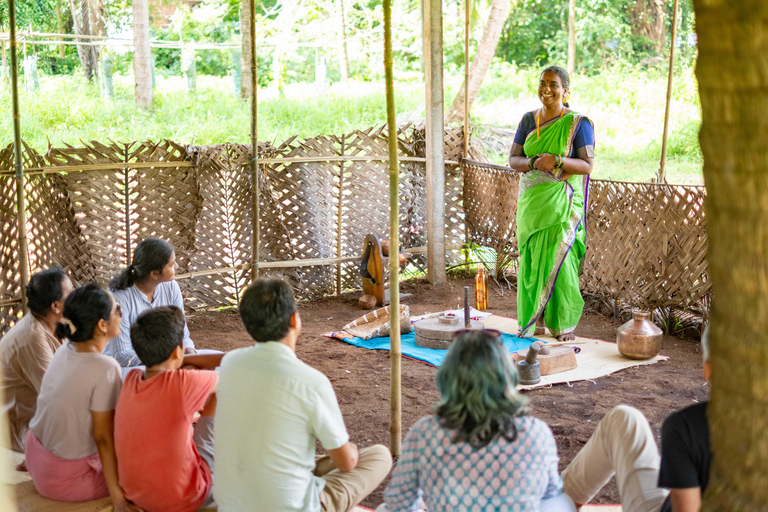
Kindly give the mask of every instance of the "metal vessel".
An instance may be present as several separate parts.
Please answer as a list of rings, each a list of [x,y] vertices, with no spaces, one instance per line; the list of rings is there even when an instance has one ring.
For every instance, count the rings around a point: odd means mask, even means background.
[[[655,357],[661,351],[663,334],[662,330],[651,321],[651,312],[642,310],[633,310],[633,319],[619,327],[617,334],[617,343],[619,352],[624,356],[631,359],[649,359]]]

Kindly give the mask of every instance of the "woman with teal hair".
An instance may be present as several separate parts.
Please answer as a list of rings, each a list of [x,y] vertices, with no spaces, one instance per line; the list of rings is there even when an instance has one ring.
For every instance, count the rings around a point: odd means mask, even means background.
[[[552,432],[544,422],[527,414],[526,399],[516,392],[517,373],[496,331],[475,331],[461,331],[455,338],[437,375],[437,384],[441,397],[434,415],[424,417],[415,423],[405,438],[399,460],[385,494],[385,502],[376,512],[419,511],[423,501],[430,512],[483,510],[488,511],[513,510],[523,512],[571,512],[576,510],[571,500],[562,491],[562,482],[558,474],[558,460],[556,444]]]
[[[518,127],[509,160],[510,167],[521,172],[517,214],[517,231],[519,258],[517,293],[518,322],[522,338],[544,334],[545,325],[560,342],[574,339],[573,332],[580,319],[584,304],[579,288],[579,276],[586,250],[586,214],[589,178],[594,162],[594,127],[588,118],[569,109],[568,98],[570,93],[568,73],[562,67],[552,66],[541,72],[538,93],[542,108],[524,115]]]

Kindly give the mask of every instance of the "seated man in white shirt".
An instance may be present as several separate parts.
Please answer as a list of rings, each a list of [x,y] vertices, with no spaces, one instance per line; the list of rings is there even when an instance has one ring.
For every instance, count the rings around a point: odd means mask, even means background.
[[[221,511],[301,511],[312,512],[349,511],[379,485],[390,471],[392,462],[389,450],[381,444],[359,449],[349,439],[331,382],[323,374],[300,361],[295,354],[296,341],[301,331],[301,322],[290,286],[280,279],[258,279],[245,291],[240,303],[240,314],[246,329],[256,342],[255,346],[229,352],[222,361],[217,392],[217,420],[215,436],[215,499]],[[328,455],[316,457],[316,440],[320,441]]]

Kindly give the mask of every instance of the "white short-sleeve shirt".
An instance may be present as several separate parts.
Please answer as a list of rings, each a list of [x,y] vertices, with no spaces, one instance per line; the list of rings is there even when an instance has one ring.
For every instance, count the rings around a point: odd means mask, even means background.
[[[217,389],[215,483],[215,498],[222,512],[243,510],[271,512],[303,511],[317,512],[321,509],[319,496],[325,481],[314,476],[316,440],[320,441],[324,449],[331,450],[343,446],[349,439],[332,385],[326,376],[302,362],[288,346],[274,341],[229,352],[222,361]]]

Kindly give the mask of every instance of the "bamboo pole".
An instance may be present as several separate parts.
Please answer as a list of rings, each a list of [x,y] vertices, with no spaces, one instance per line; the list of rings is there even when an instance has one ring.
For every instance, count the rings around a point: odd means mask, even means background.
[[[336,257],[341,259],[342,249],[343,212],[344,171],[344,161],[340,161],[339,178],[337,213],[337,244]],[[341,272],[342,266],[338,263],[336,270],[336,291],[337,295],[341,295]],[[341,138],[341,156],[344,157],[345,147],[345,135],[343,134]]]
[[[464,40],[464,97],[463,134],[464,138],[463,143],[463,158],[468,158],[468,143],[469,123],[468,119],[469,113],[469,41],[470,19],[470,0],[465,0]]]
[[[124,161],[126,165],[124,168],[124,177],[125,183],[124,196],[125,218],[126,253],[126,266],[130,266],[132,262],[131,232],[130,225],[131,220],[130,217],[130,190],[129,186],[130,170],[127,164],[129,159],[129,144],[124,144]]]
[[[469,115],[469,41],[470,19],[470,0],[465,0],[464,39],[464,81],[463,116],[463,160],[468,159]],[[470,232],[464,223],[465,241],[467,249],[465,252],[465,262],[468,266],[470,262],[470,249],[471,245]]]
[[[397,148],[397,129],[394,90],[392,45],[391,8],[391,0],[383,0],[384,26],[384,61],[385,73],[389,154],[390,202],[390,255],[389,259],[391,347],[390,353],[391,381],[390,450],[393,456],[399,455],[401,448],[402,418],[401,395],[401,362],[399,301],[399,260],[397,256],[399,249],[399,193],[399,166]]]
[[[19,251],[19,260],[22,301],[22,307],[25,314],[28,312],[26,292],[26,287],[29,281],[29,269],[26,226],[26,218],[24,186],[24,175],[22,162],[20,124],[20,116],[18,82],[18,66],[16,33],[15,0],[8,0],[10,40],[11,80],[13,129],[14,139],[14,163],[17,198],[17,223]]]
[[[250,63],[251,103],[251,141],[252,149],[251,172],[251,184],[252,192],[251,196],[252,224],[253,229],[252,238],[252,253],[251,280],[253,281],[259,277],[259,270],[258,266],[260,256],[259,252],[260,246],[260,186],[258,174],[257,113],[257,71],[255,7],[255,0],[248,0],[250,31]]]
[[[679,0],[674,0],[673,17],[671,29],[670,55],[667,91],[663,134],[662,149],[660,161],[660,166],[658,176],[658,182],[663,183],[666,181],[665,176],[665,165],[670,112],[673,77],[674,51],[675,43],[676,29]]]

